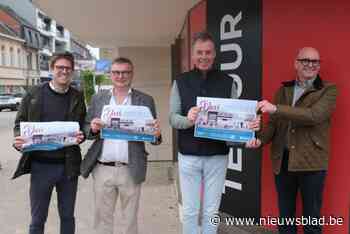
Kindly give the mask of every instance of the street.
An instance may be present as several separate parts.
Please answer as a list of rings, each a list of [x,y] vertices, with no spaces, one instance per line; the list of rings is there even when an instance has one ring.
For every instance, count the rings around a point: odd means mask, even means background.
[[[29,176],[25,175],[15,180],[10,180],[17,164],[20,154],[12,147],[13,137],[12,131],[16,112],[4,111],[0,113],[0,143],[1,155],[0,160],[3,168],[0,172],[0,234],[27,234],[30,221],[29,190]],[[149,164],[147,179],[142,188],[139,217],[139,228],[140,234],[155,234],[159,233],[176,234],[180,233],[180,227],[178,215],[177,201],[174,182],[169,180],[168,171],[169,167],[172,168],[172,163],[166,162],[155,162]],[[75,217],[76,215],[76,234],[93,234],[93,201],[92,180],[80,178],[77,199]],[[56,192],[53,192],[45,234],[55,234],[59,233],[59,220],[57,210]],[[118,212],[115,218],[116,222],[116,233],[118,233],[117,226],[121,223],[120,212]],[[82,145],[83,152],[85,152],[90,143],[88,142]],[[121,210],[118,204],[116,212]]]
[[[0,132],[1,132],[6,129],[12,129],[12,128],[14,124],[14,120],[17,112],[16,111],[12,111],[5,109],[7,110],[0,111]]]

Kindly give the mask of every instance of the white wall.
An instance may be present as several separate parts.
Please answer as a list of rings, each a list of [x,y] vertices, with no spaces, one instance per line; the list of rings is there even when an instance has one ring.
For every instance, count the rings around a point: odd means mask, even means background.
[[[169,102],[169,96],[171,84],[171,52],[169,47],[121,47],[115,54],[119,54],[121,56],[130,58],[134,64],[134,79],[133,84],[134,88],[138,89],[152,96],[155,101],[158,115],[162,129],[163,143],[158,146],[147,145],[147,149],[150,154],[149,156],[149,160],[172,160],[172,134],[170,125],[168,124]]]

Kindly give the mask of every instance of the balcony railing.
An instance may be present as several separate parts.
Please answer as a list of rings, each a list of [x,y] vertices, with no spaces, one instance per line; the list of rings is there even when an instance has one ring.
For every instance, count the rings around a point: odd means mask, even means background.
[[[51,30],[51,25],[49,24],[47,24],[43,22],[41,22],[39,26],[39,28],[45,31],[50,32]]]
[[[56,32],[56,36],[59,37],[64,38],[64,32],[62,32],[58,30]]]

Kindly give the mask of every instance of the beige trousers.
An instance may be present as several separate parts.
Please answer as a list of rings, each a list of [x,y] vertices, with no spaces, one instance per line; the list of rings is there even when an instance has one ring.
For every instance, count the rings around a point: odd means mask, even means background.
[[[120,197],[121,207],[122,227],[118,228],[118,233],[127,234],[137,234],[138,232],[137,218],[141,188],[141,184],[135,184],[130,174],[127,166],[116,166],[116,167],[97,164],[92,173],[94,183],[95,209],[95,224],[94,226],[96,234],[113,234],[113,229],[114,213],[118,196]]]

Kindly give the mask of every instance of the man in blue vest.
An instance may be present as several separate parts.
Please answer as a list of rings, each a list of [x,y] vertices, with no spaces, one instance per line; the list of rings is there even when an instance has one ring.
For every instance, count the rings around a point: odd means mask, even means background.
[[[210,218],[214,216],[218,211],[221,200],[221,196],[226,176],[229,148],[226,143],[227,142],[194,137],[194,124],[199,112],[199,107],[196,107],[196,98],[200,96],[222,98],[237,98],[237,92],[235,84],[231,77],[213,67],[216,54],[213,38],[206,32],[200,32],[195,35],[192,45],[192,60],[195,68],[190,71],[183,73],[174,81],[171,93],[170,104],[170,122],[171,126],[178,130],[179,169],[180,185],[182,195],[183,215],[183,234],[190,234],[199,233],[198,221],[200,204],[200,187],[203,181],[204,189],[202,231],[203,234],[213,234],[217,233],[217,226],[210,223]],[[259,128],[259,121],[257,120],[250,123],[250,128],[256,130]],[[254,147],[257,141],[253,140],[246,144],[247,147]]]

